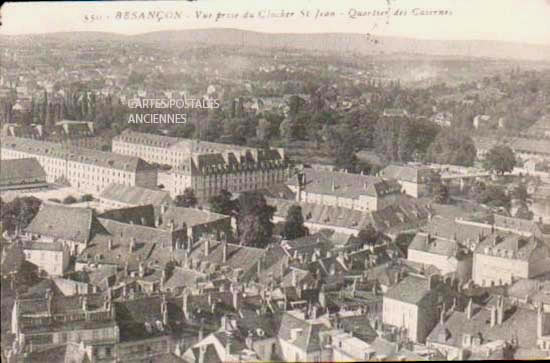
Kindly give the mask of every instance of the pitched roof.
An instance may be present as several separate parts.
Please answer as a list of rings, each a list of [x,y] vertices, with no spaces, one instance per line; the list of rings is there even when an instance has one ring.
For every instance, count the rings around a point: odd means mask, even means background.
[[[99,220],[101,224],[105,229],[107,233],[98,233],[93,236],[88,245],[77,258],[77,261],[84,263],[90,262],[91,263],[112,264],[122,266],[127,262],[130,270],[136,269],[140,262],[145,262],[151,255],[153,248],[171,247],[172,243],[171,233],[151,227],[121,223],[116,221],[100,218]],[[131,244],[133,238],[135,242],[135,250],[131,252]],[[109,240],[112,240],[112,249],[109,249]]]
[[[386,292],[385,297],[413,304],[419,304],[421,300],[425,298],[430,291],[429,286],[428,279],[420,277],[409,275],[402,280],[395,286]]]
[[[184,225],[188,228],[199,225],[211,223],[218,221],[225,220],[229,223],[231,217],[206,210],[202,210],[194,208],[187,208],[171,206],[163,213],[159,208],[155,208],[156,217],[161,217],[161,223],[159,228],[164,229],[170,229],[170,224],[173,222],[176,230]]]
[[[537,312],[519,307],[505,307],[503,324],[491,327],[490,323],[490,310],[485,307],[474,308],[472,319],[467,319],[465,312],[459,311],[453,311],[445,320],[443,324],[439,322],[426,339],[433,342],[440,342],[455,346],[461,346],[464,333],[474,336],[480,333],[484,342],[499,340],[511,341],[512,339],[517,338],[519,346],[523,348],[532,348],[536,347],[537,333],[535,328],[537,319]],[[443,329],[447,331],[445,342],[441,341],[444,336],[442,333]]]
[[[320,332],[327,330],[327,327],[321,323],[313,323],[303,320],[288,313],[284,313],[282,317],[281,323],[278,335],[279,338],[291,343],[303,350],[308,352],[317,351],[322,348],[322,344],[320,336]],[[297,334],[295,339],[293,341],[292,333],[293,329],[301,329],[301,333]]]
[[[421,202],[406,196],[401,196],[399,203],[377,211],[368,212],[342,207],[338,207],[313,203],[297,202],[289,200],[270,198],[266,198],[267,203],[272,206],[276,207],[275,216],[285,218],[290,207],[294,205],[299,205],[302,209],[302,213],[305,223],[312,223],[326,225],[328,229],[331,226],[348,228],[358,230],[365,228],[370,225],[380,231],[384,231],[392,229],[414,225],[426,220],[429,214],[429,209]]]
[[[168,203],[171,201],[169,192],[150,189],[137,186],[132,186],[117,184],[111,184],[101,192],[100,198],[114,201],[131,205],[158,205]]]
[[[61,205],[49,203],[43,203],[38,212],[26,229],[30,233],[56,238],[84,243],[88,242],[91,235],[94,217],[92,209],[84,208],[79,208],[69,207]]]
[[[325,171],[306,168],[303,172],[305,176],[305,191],[310,193],[337,196],[358,199],[361,195],[376,196],[382,196],[388,194],[397,194],[401,193],[401,186],[394,180],[384,180],[377,177],[341,172]],[[293,177],[288,180],[287,185],[294,186],[298,185],[297,178]]]
[[[91,149],[72,147],[67,147],[61,144],[30,139],[11,137],[5,137],[2,141],[2,148],[5,148],[27,153],[32,155],[52,157],[74,162],[93,165],[111,169],[134,172],[143,171],[156,170],[153,166],[141,159],[136,157],[107,152]]]
[[[5,185],[16,184],[29,179],[45,182],[46,178],[46,173],[36,158],[24,158],[22,159],[18,159],[0,160],[0,185]]]

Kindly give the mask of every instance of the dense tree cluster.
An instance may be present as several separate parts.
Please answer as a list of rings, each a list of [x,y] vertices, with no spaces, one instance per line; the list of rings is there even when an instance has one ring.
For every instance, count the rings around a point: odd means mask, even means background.
[[[8,233],[12,233],[17,229],[21,230],[27,227],[38,211],[40,207],[41,203],[40,199],[31,196],[29,197],[19,197],[7,203],[0,198],[0,220],[2,223],[2,227],[3,231],[7,231]]]

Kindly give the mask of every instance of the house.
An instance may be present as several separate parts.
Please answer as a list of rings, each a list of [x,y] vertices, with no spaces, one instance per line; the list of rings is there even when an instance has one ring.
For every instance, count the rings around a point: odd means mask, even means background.
[[[67,269],[69,264],[69,251],[68,246],[61,243],[57,243],[55,242],[51,243],[28,241],[24,241],[22,244],[22,248],[25,255],[25,260],[34,264],[42,271],[46,272],[50,276],[62,276]]]
[[[57,242],[68,246],[71,255],[78,255],[88,244],[92,236],[92,231],[97,222],[92,209],[84,208],[76,208],[50,203],[43,203],[38,212],[29,225],[24,229],[27,236],[39,242]]]
[[[435,266],[439,270],[442,275],[449,275],[464,282],[469,281],[472,273],[473,255],[470,249],[454,239],[449,239],[432,235],[428,233],[418,232],[408,247],[407,254],[407,260],[422,264]]]
[[[540,275],[549,271],[550,267],[550,262],[549,247],[541,242],[537,237],[525,237],[515,234],[505,234],[494,232],[487,236],[477,243],[474,252],[473,268],[472,277],[473,281],[480,286],[490,286],[508,284],[512,283],[517,279],[524,278],[531,278]]]
[[[521,359],[521,351],[528,349],[537,351],[539,358],[547,355],[550,348],[547,344],[549,337],[549,327],[547,314],[540,310],[536,311],[506,304],[502,296],[494,299],[485,305],[477,305],[470,300],[464,309],[457,309],[447,310],[441,316],[440,320],[428,336],[426,342],[429,347],[436,348],[443,352],[451,359],[473,359],[477,357],[483,359],[491,358],[496,351],[500,350],[501,359]]]
[[[296,195],[296,201],[300,202],[313,203],[335,207],[342,207],[362,211],[374,211],[382,209],[399,201],[401,196],[401,187],[396,180],[385,180],[376,177],[342,172],[337,172],[323,171],[311,169],[304,169],[304,171],[287,181],[287,185]]]
[[[82,341],[88,343],[100,342],[112,346],[119,340],[119,329],[115,321],[115,312],[112,302],[99,294],[80,296],[64,296],[54,294],[50,291],[46,291],[44,295],[26,298],[22,296],[16,299],[12,311],[11,330],[18,344],[22,350],[29,351],[51,347],[71,341]]]
[[[447,281],[443,281],[438,275],[423,276],[413,275],[408,275],[402,279],[399,283],[387,291],[383,298],[383,323],[394,326],[402,330],[411,341],[423,343],[439,320],[441,312],[447,308],[460,303],[458,300],[459,295],[450,285]]]
[[[378,175],[383,179],[397,180],[406,194],[415,198],[419,198],[429,196],[432,194],[432,188],[435,184],[439,184],[441,181],[440,175],[432,168],[408,164],[410,165],[390,165],[380,171]]]
[[[278,334],[278,341],[280,349],[280,356],[285,361],[294,362],[332,361],[332,350],[330,344],[330,338],[322,333],[330,330],[325,324],[307,321],[295,316],[289,312],[285,312],[282,317],[280,328]]]

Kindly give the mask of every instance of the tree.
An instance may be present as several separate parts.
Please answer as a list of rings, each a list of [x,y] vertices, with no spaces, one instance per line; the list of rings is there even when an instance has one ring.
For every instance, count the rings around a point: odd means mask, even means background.
[[[91,194],[85,194],[80,198],[81,202],[88,202],[93,201],[94,198],[93,197]]]
[[[292,240],[307,235],[308,231],[307,227],[304,226],[304,219],[302,213],[302,208],[298,205],[294,205],[289,208],[283,228],[283,237],[288,240]]]
[[[358,234],[358,239],[359,239],[361,243],[369,245],[374,246],[379,239],[381,237],[379,232],[370,224],[365,228],[360,230]]]
[[[18,228],[21,229],[26,228],[38,211],[41,204],[41,200],[34,197],[19,197],[7,203],[1,202],[0,205],[0,219],[3,230],[8,231],[10,234]]]
[[[73,204],[77,202],[77,200],[74,196],[70,195],[69,195],[63,199],[63,204]]]
[[[502,175],[507,172],[511,172],[516,164],[516,159],[513,151],[509,146],[498,145],[489,150],[483,162],[484,168],[500,175]]]
[[[438,134],[433,142],[428,148],[427,157],[430,161],[441,164],[447,164],[467,166],[472,166],[475,160],[477,152],[475,145],[471,137],[464,133],[456,130],[445,129]]]
[[[436,203],[445,204],[449,201],[449,191],[447,186],[441,183],[438,183],[433,186],[433,196],[434,200]]]
[[[257,247],[262,248],[268,245],[271,241],[274,226],[272,220],[276,209],[272,206],[268,205],[263,195],[255,191],[250,192],[243,192],[239,197],[237,201],[237,229],[241,245]]]
[[[512,198],[518,200],[523,203],[527,203],[528,201],[529,195],[526,187],[524,184],[520,184],[512,190]]]
[[[235,201],[232,200],[232,195],[229,191],[222,189],[218,195],[214,196],[209,199],[209,207],[212,212],[227,215],[233,215],[235,211]]]
[[[198,201],[192,188],[186,188],[183,193],[182,195],[177,195],[175,199],[175,204],[177,207],[181,207],[190,208],[195,207],[198,203]]]
[[[501,187],[493,185],[487,185],[483,191],[478,195],[477,200],[479,203],[488,205],[494,207],[504,207],[508,208],[510,205],[510,198],[504,191]]]

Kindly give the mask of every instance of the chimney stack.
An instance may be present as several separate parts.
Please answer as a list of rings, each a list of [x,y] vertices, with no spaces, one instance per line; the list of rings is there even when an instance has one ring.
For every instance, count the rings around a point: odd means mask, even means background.
[[[112,250],[113,248],[113,241],[114,240],[110,239],[108,241],[108,250]]]
[[[130,251],[131,253],[135,251],[136,249],[136,242],[135,237],[131,237],[130,246]]]
[[[499,298],[497,304],[497,324],[500,325],[503,323],[504,313],[504,301],[503,296],[499,296]]]
[[[189,294],[187,289],[185,288],[183,291],[183,304],[182,308],[185,318],[188,319],[189,317],[188,302]]]
[[[497,310],[495,306],[494,305],[490,307],[490,326],[493,327],[496,325],[497,321]]]
[[[206,258],[209,254],[210,250],[210,242],[209,238],[205,238],[204,245],[204,254]]]
[[[168,325],[168,312],[167,303],[165,295],[163,295],[162,306],[161,304],[162,320],[164,326]]]
[[[227,242],[224,240],[222,243],[222,262],[225,263],[227,262]]]
[[[233,289],[232,294],[232,301],[233,307],[237,312],[240,308],[240,292],[237,290],[239,289]]]

